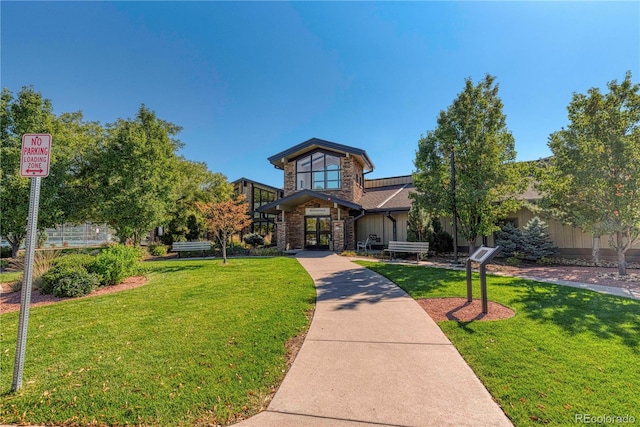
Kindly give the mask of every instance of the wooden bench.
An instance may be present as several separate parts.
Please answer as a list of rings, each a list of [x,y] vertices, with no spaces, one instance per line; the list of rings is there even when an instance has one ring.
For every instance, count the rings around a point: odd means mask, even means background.
[[[211,242],[207,241],[194,241],[192,242],[174,242],[172,246],[171,251],[178,253],[178,258],[180,258],[180,252],[198,251],[202,251],[203,258],[206,255],[206,251],[210,250],[211,246]]]
[[[429,250],[429,242],[409,242],[389,241],[388,248],[384,250],[390,253],[390,259],[393,259],[395,257],[395,253],[399,252],[408,253],[416,253],[418,263],[421,259],[423,254],[427,254]]]

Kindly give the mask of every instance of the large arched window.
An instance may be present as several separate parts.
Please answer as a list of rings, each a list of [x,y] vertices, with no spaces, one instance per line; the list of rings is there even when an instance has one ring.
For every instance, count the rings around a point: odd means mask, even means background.
[[[319,190],[330,189],[341,189],[341,180],[340,157],[320,152],[316,152],[308,156],[298,159],[296,163],[296,190],[309,189]]]

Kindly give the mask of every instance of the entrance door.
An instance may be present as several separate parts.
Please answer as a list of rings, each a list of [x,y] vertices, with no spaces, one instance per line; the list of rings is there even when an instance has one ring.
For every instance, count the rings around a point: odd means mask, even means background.
[[[331,239],[331,218],[327,216],[328,217],[305,217],[305,249],[329,250],[329,243]]]

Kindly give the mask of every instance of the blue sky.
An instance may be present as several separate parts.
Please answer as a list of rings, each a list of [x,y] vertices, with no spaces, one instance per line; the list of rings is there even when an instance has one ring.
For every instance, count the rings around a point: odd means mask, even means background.
[[[1,21],[1,85],[15,92],[30,84],[52,101],[56,113],[83,110],[86,119],[107,123],[133,116],[142,102],[160,117],[183,127],[180,139],[186,144],[181,153],[189,159],[206,162],[210,170],[223,173],[231,180],[244,177],[281,187],[283,176],[267,162],[266,158],[313,136],[365,149],[376,166],[369,178],[411,174],[418,138],[436,125],[437,114],[451,104],[469,76],[477,83],[487,72],[497,77],[509,128],[515,137],[519,161],[548,156],[547,137],[567,124],[566,108],[573,92],[584,92],[591,87],[606,88],[606,83],[632,71],[635,83],[640,80],[640,2],[156,2],[0,2]]]

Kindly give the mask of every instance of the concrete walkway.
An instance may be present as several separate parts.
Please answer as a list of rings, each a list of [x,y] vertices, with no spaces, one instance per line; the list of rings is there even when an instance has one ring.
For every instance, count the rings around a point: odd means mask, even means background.
[[[303,346],[267,410],[237,425],[244,427],[267,427],[306,426],[310,427],[397,426],[513,426],[476,376],[435,323],[411,297],[387,279],[340,256],[327,252],[302,252],[296,257],[314,280],[317,288],[317,303],[313,320]]]

